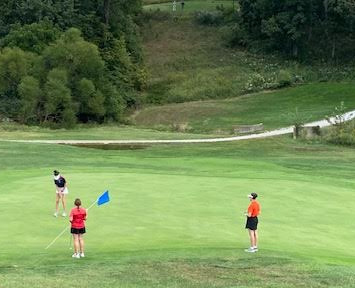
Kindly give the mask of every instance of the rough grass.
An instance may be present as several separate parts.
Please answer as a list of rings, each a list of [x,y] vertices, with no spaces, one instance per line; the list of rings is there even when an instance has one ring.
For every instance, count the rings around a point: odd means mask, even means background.
[[[156,4],[171,2],[171,0],[143,0],[142,3],[143,1],[143,5]]]
[[[265,69],[265,59],[258,58],[239,50],[231,50],[223,47],[218,33],[219,27],[203,27],[195,25],[188,19],[183,19],[177,23],[169,21],[149,21],[144,28],[144,46],[147,64],[150,75],[147,92],[143,95],[144,101],[148,103],[162,103],[181,102],[206,99],[226,98],[241,95],[251,74],[260,69]]]
[[[187,259],[133,260],[107,260],[94,264],[84,260],[82,263],[71,263],[64,266],[55,264],[45,269],[41,268],[10,268],[4,269],[5,273],[4,277],[0,277],[3,287],[62,287],[75,280],[76,277],[80,278],[80,287],[84,288],[97,287],[189,287],[224,287],[289,287],[305,288],[314,287],[351,287],[352,283],[354,270],[350,267],[338,266],[318,265],[307,261],[303,262],[271,255],[267,256],[249,257],[245,255],[238,255],[232,250],[222,252],[223,256],[216,256],[216,258],[199,259],[193,258]],[[48,272],[47,276],[43,278],[43,272]],[[227,257],[226,253],[230,253]]]
[[[255,89],[255,79],[261,78],[265,83],[256,89],[263,89],[277,84],[281,74],[289,75],[291,81],[299,81],[303,83],[309,83],[323,81],[353,81],[355,72],[354,67],[344,67],[316,65],[311,66],[291,61],[287,61],[276,56],[251,53],[239,48],[227,48],[221,37],[224,33],[222,27],[201,26],[194,23],[191,17],[179,18],[175,21],[169,18],[164,20],[151,20],[146,22],[143,28],[144,47],[146,62],[149,73],[148,90],[142,94],[142,101],[146,103],[158,104],[167,103],[177,103],[200,100],[213,99],[222,99],[240,96],[250,92],[250,83],[254,83]]]
[[[184,11],[181,10],[181,5],[179,0],[176,0],[176,13],[191,13],[202,10],[207,11],[211,11],[216,10],[216,6],[222,6],[226,8],[233,7],[233,3],[232,0],[201,0],[197,1],[193,0],[185,0]],[[144,3],[144,10],[158,10],[162,11],[173,12],[173,0],[145,0]]]
[[[352,196],[355,186],[353,177],[355,156],[353,149],[298,142],[283,138],[213,145],[154,146],[138,151],[97,150],[55,145],[33,145],[0,143],[0,185],[2,189],[2,206],[0,279],[1,287],[70,287],[74,283],[80,283],[80,287],[325,287],[352,287],[355,273],[352,228],[351,218],[353,214]],[[110,190],[112,202],[102,207],[94,207],[89,211],[86,258],[75,261],[70,256],[69,235],[64,235],[50,250],[43,250],[68,223],[66,219],[52,217],[54,199],[51,172],[56,167],[67,177],[70,190],[69,203],[79,196],[87,207],[105,188]],[[248,203],[246,196],[251,190],[259,192],[262,209],[260,232],[260,253],[247,256],[243,250],[249,244],[245,230],[243,213]]]

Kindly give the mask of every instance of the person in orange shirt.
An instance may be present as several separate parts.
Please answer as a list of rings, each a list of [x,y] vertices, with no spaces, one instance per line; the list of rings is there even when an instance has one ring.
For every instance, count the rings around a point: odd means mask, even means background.
[[[257,231],[258,221],[258,216],[260,213],[260,205],[256,199],[258,197],[257,193],[252,192],[248,197],[250,201],[251,202],[245,215],[247,217],[246,226],[245,228],[248,229],[250,240],[250,247],[244,251],[248,252],[253,253],[258,251],[257,242],[258,244],[258,235]]]

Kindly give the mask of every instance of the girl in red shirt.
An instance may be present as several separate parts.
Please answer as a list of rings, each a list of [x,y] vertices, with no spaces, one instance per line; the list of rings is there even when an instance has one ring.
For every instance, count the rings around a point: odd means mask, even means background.
[[[87,213],[86,209],[82,208],[81,205],[81,200],[79,199],[75,199],[74,203],[76,207],[72,208],[70,214],[71,232],[73,236],[74,248],[74,253],[71,257],[76,258],[85,257],[84,252],[84,243],[83,234],[86,233],[85,228],[85,221],[87,217]]]

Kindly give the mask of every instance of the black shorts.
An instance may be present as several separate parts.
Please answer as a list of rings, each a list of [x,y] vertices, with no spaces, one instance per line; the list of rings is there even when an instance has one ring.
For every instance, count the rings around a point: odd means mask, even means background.
[[[257,230],[258,222],[258,217],[247,217],[246,227],[244,228],[252,230]]]
[[[74,234],[82,234],[86,233],[85,227],[83,228],[71,228],[71,233]]]

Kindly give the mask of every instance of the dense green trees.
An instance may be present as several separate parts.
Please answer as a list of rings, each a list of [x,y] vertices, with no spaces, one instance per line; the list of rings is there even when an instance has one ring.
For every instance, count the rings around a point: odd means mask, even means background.
[[[112,76],[106,68],[97,46],[84,40],[81,35],[79,30],[72,28],[63,33],[57,40],[46,47],[40,55],[24,51],[19,48],[4,48],[0,55],[0,105],[2,114],[7,115],[24,123],[47,123],[70,127],[78,120],[82,122],[93,121],[101,122],[107,119],[118,120],[122,111],[124,102],[118,86],[114,85],[116,81],[108,81]],[[111,112],[106,115],[106,109]],[[105,85],[111,86],[109,90]]]
[[[351,0],[240,0],[240,17],[239,24],[244,31],[244,34],[237,30],[240,35],[235,35],[241,41],[233,41],[236,43],[244,43],[255,48],[261,48],[271,51],[277,50],[296,58],[306,59],[310,57],[326,60],[337,60],[355,56],[355,50],[353,49],[355,42],[355,2]]]
[[[0,115],[25,123],[44,124],[57,127],[71,127],[78,121],[82,122],[95,121],[100,122],[112,120],[118,121],[125,107],[137,104],[136,91],[144,88],[146,79],[138,30],[135,19],[141,8],[140,0],[22,0],[5,0],[0,3],[0,72]]]

